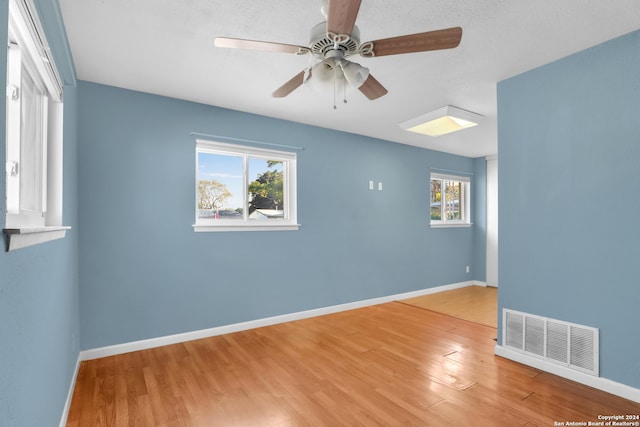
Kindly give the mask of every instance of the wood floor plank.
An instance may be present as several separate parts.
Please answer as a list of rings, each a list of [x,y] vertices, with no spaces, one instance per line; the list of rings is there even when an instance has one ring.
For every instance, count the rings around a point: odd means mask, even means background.
[[[191,427],[218,426],[402,426],[483,425],[548,426],[557,421],[597,421],[597,415],[605,413],[640,414],[640,405],[493,355],[496,329],[398,302],[370,307],[84,362],[80,367],[67,423],[67,427],[187,426]]]
[[[488,326],[496,328],[498,319],[497,306],[497,288],[486,286],[478,286],[474,285],[456,289],[450,290],[403,300],[402,302],[462,319]]]

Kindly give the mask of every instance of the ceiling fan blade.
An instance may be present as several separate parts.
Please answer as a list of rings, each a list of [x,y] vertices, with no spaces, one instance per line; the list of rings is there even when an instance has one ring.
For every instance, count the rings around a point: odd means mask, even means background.
[[[370,73],[367,79],[358,89],[370,100],[374,100],[388,93],[387,89],[382,86]]]
[[[307,70],[303,70],[281,86],[273,92],[272,96],[276,98],[282,98],[288,95],[303,84],[305,80],[305,73]],[[308,72],[309,72],[307,79],[311,77],[311,71],[309,68]]]
[[[233,38],[217,37],[214,42],[216,47],[243,49],[277,52],[281,53],[304,54],[309,53],[310,49],[306,47],[294,45],[271,42]]]
[[[373,46],[372,53],[362,52],[361,56],[382,56],[436,50],[455,48],[460,44],[462,33],[462,28],[458,27],[451,28],[383,39],[370,42]]]
[[[360,8],[361,0],[329,0],[328,4],[327,21],[327,33],[331,33],[337,35],[351,35]]]

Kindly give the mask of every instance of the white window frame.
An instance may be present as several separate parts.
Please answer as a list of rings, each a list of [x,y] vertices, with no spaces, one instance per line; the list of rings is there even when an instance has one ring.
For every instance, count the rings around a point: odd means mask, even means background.
[[[297,158],[296,153],[219,142],[197,139],[196,143],[195,207],[195,223],[193,227],[195,232],[244,231],[271,231],[298,230],[300,226],[297,222]],[[216,219],[198,218],[198,153],[206,153],[238,157],[243,158],[243,190],[244,200],[243,219]],[[248,176],[248,158],[262,158],[266,160],[273,160],[282,161],[284,178],[283,199],[284,209],[283,218],[260,221],[248,219],[248,187],[251,180]]]
[[[462,206],[461,210],[462,218],[458,220],[447,220],[445,215],[446,195],[444,191],[441,197],[445,199],[441,201],[441,220],[435,220],[431,219],[431,193],[429,196],[429,210],[430,226],[435,228],[452,227],[471,227],[471,221],[470,209],[471,203],[471,180],[469,176],[453,175],[441,173],[430,173],[429,192],[431,192],[431,181],[435,180],[444,181],[455,181],[463,183],[463,189],[461,197]],[[442,183],[440,188],[444,189],[444,185]]]
[[[7,236],[7,251],[64,237],[68,227],[62,227],[63,86],[32,0],[9,0],[9,11],[7,57],[6,124],[6,219],[4,232]],[[23,85],[25,73],[33,83],[32,88],[41,95],[40,115],[24,117],[26,110],[23,104],[27,90]],[[23,131],[23,123],[35,123],[39,131],[34,139],[27,141]],[[31,156],[25,156],[27,144],[32,148]],[[30,206],[25,200],[35,201]],[[25,176],[27,170],[34,172]]]

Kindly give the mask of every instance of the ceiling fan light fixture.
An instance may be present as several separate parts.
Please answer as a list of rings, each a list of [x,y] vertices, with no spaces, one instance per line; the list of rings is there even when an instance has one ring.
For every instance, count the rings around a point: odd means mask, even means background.
[[[313,90],[320,93],[324,93],[337,88],[341,91],[345,83],[345,77],[341,68],[337,66],[336,61],[331,58],[315,63],[311,69],[311,76],[303,82],[304,84]]]
[[[435,137],[447,134],[478,125],[482,121],[483,116],[472,112],[447,105],[438,109],[401,123],[400,126],[404,129],[413,132]]]
[[[362,86],[369,76],[369,69],[358,64],[353,62],[348,61],[340,62],[340,66],[344,74],[344,77],[351,86],[355,88],[359,88]]]

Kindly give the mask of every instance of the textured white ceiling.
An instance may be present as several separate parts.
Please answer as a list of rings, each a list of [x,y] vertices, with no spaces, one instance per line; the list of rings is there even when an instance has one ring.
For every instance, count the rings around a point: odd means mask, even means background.
[[[59,0],[78,76],[84,80],[279,118],[472,157],[495,154],[497,150],[496,82],[640,28],[640,2],[636,0],[409,0],[403,1],[363,0],[356,23],[364,41],[458,26],[463,28],[462,41],[457,49],[371,58],[351,57],[365,67],[390,91],[387,95],[371,102],[356,90],[348,95],[348,102],[333,110],[333,91],[318,93],[303,85],[286,98],[271,98],[271,92],[309,65],[309,57],[267,52],[233,50],[214,47],[214,37],[221,36],[308,45],[310,28],[323,20],[319,0]],[[444,105],[451,105],[476,112],[486,117],[482,125],[436,139],[401,130],[399,123]]]

